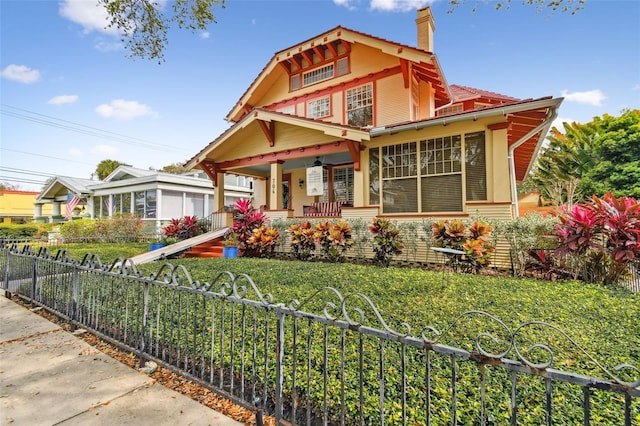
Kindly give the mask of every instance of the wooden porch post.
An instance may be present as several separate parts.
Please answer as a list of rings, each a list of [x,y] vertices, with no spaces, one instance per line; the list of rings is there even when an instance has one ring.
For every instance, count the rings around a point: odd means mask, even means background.
[[[213,204],[213,212],[221,211],[225,205],[225,201],[224,192],[225,194],[224,173],[222,172],[216,172],[217,181],[217,185],[214,189]]]
[[[282,162],[276,161],[271,163],[271,169],[269,187],[269,210],[279,210],[283,208],[282,197],[283,192],[282,187]]]

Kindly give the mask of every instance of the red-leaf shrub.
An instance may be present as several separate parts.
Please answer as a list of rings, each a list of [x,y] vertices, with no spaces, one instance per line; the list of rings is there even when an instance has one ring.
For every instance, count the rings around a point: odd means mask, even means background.
[[[640,204],[632,197],[616,197],[607,192],[601,199],[594,195],[591,200],[583,205],[576,205],[571,209],[564,208],[559,216],[560,223],[556,227],[556,237],[560,243],[554,254],[561,257],[566,255],[573,260],[577,269],[577,277],[588,282],[597,282],[607,285],[619,283],[622,278],[629,273],[631,264],[640,259]]]

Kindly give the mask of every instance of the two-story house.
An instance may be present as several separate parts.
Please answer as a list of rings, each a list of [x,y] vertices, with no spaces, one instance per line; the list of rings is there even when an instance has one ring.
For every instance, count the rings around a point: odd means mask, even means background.
[[[434,21],[429,7],[417,11],[417,47],[401,44],[339,26],[274,54],[226,116],[233,125],[189,160],[186,167],[203,169],[219,190],[214,198],[214,210],[223,208],[224,173],[254,177],[254,205],[263,205],[271,218],[310,215],[336,215],[365,218],[386,215],[404,220],[427,216],[462,218],[474,215],[506,219],[518,216],[516,184],[526,176],[561,103],[562,98],[520,99],[458,85],[449,85],[433,49]]]

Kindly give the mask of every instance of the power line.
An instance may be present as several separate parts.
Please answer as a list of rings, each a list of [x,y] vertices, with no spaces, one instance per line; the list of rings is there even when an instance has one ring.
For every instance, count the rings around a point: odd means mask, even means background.
[[[85,165],[94,166],[96,166],[95,165],[88,163],[75,160],[66,159],[64,158],[52,156],[41,154],[37,154],[24,151],[16,150],[8,148],[0,148],[0,150],[14,152],[29,155],[48,158],[53,159],[71,162]]]
[[[38,113],[17,107],[5,104],[0,104],[2,107],[24,112],[31,115],[22,114],[12,111],[1,109],[0,113],[12,117],[44,125],[104,139],[127,144],[139,146],[156,150],[183,152],[181,148],[157,143],[143,139],[129,136],[109,131],[54,117]]]
[[[6,176],[4,176],[0,175],[0,181],[11,182],[23,183],[34,184],[38,184],[42,185],[47,181],[40,181],[32,179],[25,179]]]
[[[16,173],[46,177],[53,177],[57,176],[55,174],[40,172],[23,169],[19,169],[8,167],[0,167],[0,170],[3,171],[11,173]]]

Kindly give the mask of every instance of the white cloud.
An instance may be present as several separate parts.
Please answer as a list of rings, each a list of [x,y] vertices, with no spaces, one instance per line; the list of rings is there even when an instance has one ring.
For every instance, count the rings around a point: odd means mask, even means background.
[[[379,10],[393,12],[399,12],[414,11],[422,8],[429,4],[433,3],[433,0],[370,0],[370,8],[373,10]]]
[[[207,31],[202,31],[204,32],[200,33],[200,38],[203,39],[209,39],[210,37],[210,33]]]
[[[115,146],[101,144],[95,146],[91,149],[91,153],[96,155],[105,156],[110,156],[115,154],[119,152],[118,148],[114,147]]]
[[[640,84],[637,84],[632,87],[632,91],[636,91],[640,90]]]
[[[602,106],[603,102],[607,98],[601,90],[595,88],[595,90],[580,92],[575,92],[571,93],[566,90],[562,90],[562,95],[567,101],[590,105],[595,106]]]
[[[48,102],[48,104],[55,105],[59,105],[75,103],[79,98],[77,95],[62,95],[51,98]]]
[[[11,64],[2,69],[1,76],[4,78],[26,84],[34,83],[40,80],[40,73],[38,70],[34,70],[24,65],[19,65]]]
[[[358,8],[353,4],[354,2],[354,0],[333,0],[336,5],[338,6],[347,8],[349,10],[355,10]]]
[[[90,33],[96,31],[114,35],[118,33],[117,28],[106,28],[109,22],[107,12],[103,5],[96,0],[65,0],[60,3],[59,12],[60,15],[82,26],[84,33]]]
[[[124,49],[123,44],[119,41],[109,41],[99,38],[94,41],[94,46],[98,51],[103,52],[109,52],[122,50]]]
[[[130,120],[139,117],[145,116],[156,117],[157,113],[153,109],[146,105],[135,101],[131,101],[120,99],[116,99],[107,104],[100,104],[96,109],[97,114],[105,118],[112,118],[118,120]]]
[[[372,10],[378,10],[388,12],[401,12],[414,11],[433,3],[436,0],[369,0],[369,8]],[[356,10],[361,0],[333,0],[334,4],[338,6],[347,8],[349,10]]]
[[[79,157],[83,157],[84,155],[84,151],[81,150],[76,148],[70,148],[67,152],[67,153],[69,156],[78,158]]]

